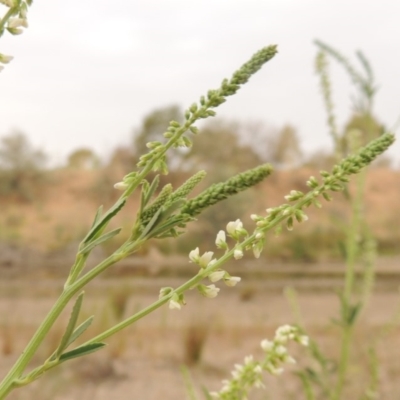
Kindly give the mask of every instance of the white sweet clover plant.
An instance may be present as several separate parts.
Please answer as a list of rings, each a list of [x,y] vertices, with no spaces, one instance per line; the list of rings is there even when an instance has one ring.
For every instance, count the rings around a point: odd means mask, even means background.
[[[296,364],[294,357],[290,356],[287,347],[288,341],[294,341],[304,346],[308,346],[309,338],[305,335],[301,334],[298,328],[288,325],[283,325],[276,330],[275,336],[272,341],[265,339],[261,341],[261,347],[264,352],[264,359],[260,361],[255,360],[251,355],[246,357],[243,364],[236,364],[235,368],[232,372],[232,378],[222,381],[223,386],[219,392],[211,392],[210,396],[215,399],[228,400],[246,400],[251,388],[263,388],[263,372],[275,375],[280,375],[284,370],[283,366],[286,364]]]
[[[195,124],[198,120],[214,116],[214,109],[226,101],[227,97],[236,93],[244,83],[278,52],[275,46],[269,46],[260,50],[229,79],[224,79],[220,87],[209,92],[186,110],[184,122],[171,121],[164,135],[164,140],[147,143],[149,151],[141,157],[136,170],[126,176],[114,186],[124,192],[110,209],[104,212],[101,206],[97,212],[91,228],[80,244],[75,261],[66,280],[63,291],[13,366],[0,384],[0,400],[5,398],[12,390],[28,384],[42,376],[45,372],[71,359],[84,356],[104,347],[106,339],[167,303],[170,309],[180,310],[185,304],[185,291],[195,289],[203,296],[214,299],[221,289],[217,286],[221,280],[228,288],[240,283],[241,277],[231,275],[222,266],[230,259],[240,260],[250,250],[258,259],[264,246],[266,233],[272,229],[280,229],[284,226],[291,231],[296,222],[300,223],[308,220],[304,210],[311,205],[320,206],[319,197],[330,200],[329,192],[343,190],[351,175],[357,173],[388,148],[394,140],[394,135],[384,134],[354,155],[348,157],[334,167],[331,172],[321,171],[321,180],[311,177],[307,183],[310,190],[306,193],[294,190],[284,198],[289,202],[267,210],[266,215],[251,215],[255,225],[252,233],[248,232],[239,219],[228,223],[225,229],[218,232],[215,242],[219,255],[214,257],[214,251],[201,252],[198,247],[190,252],[189,261],[198,267],[197,274],[177,288],[168,287],[162,288],[156,301],[138,312],[87,341],[78,345],[73,345],[90,326],[94,316],[78,323],[84,295],[83,288],[96,277],[121,260],[133,254],[149,240],[177,236],[183,233],[187,224],[193,221],[203,210],[260,182],[272,172],[272,167],[266,164],[237,175],[224,182],[212,185],[196,197],[188,199],[188,195],[205,176],[205,171],[198,172],[176,190],[168,183],[156,194],[159,184],[158,175],[151,182],[146,179],[151,171],[168,174],[166,155],[170,148],[192,146],[190,135],[196,135],[198,130]],[[232,379],[225,382],[221,392],[214,392],[212,396],[223,399],[245,399],[251,386],[261,386],[261,372],[266,371],[273,374],[281,373],[283,364],[293,362],[285,347],[287,341],[294,340],[306,346],[308,340],[296,327],[285,326],[278,329],[274,341],[262,341],[265,359],[259,362],[247,357],[243,366],[236,366]],[[86,270],[86,262],[92,250],[120,233],[121,229],[106,231],[109,222],[125,205],[128,199],[136,191],[140,191],[140,206],[126,241],[108,257],[90,270]],[[64,309],[75,298],[70,318],[60,342],[51,355],[32,371],[26,371],[29,363]],[[13,0],[0,0],[8,10],[0,21],[0,33],[18,34],[27,26],[26,13],[31,1]],[[3,65],[11,60],[10,56],[0,55],[0,61]]]

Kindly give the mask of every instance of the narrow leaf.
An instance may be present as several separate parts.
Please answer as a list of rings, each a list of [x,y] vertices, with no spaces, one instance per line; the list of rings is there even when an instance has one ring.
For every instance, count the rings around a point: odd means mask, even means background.
[[[55,357],[58,358],[66,348],[68,345],[68,343],[76,325],[77,320],[79,316],[80,311],[83,300],[84,292],[81,292],[76,301],[73,307],[67,327],[55,354]]]
[[[175,212],[177,210],[182,207],[183,204],[185,204],[185,201],[182,199],[177,199],[167,206],[163,206],[162,208],[162,212],[161,216],[162,220],[164,220],[169,216]]]
[[[151,237],[158,237],[168,231],[178,226],[182,223],[189,222],[190,220],[183,218],[179,216],[173,216],[163,223],[160,224],[151,231]]]
[[[98,209],[95,216],[94,220],[91,227],[92,228],[97,224],[102,214],[103,210],[103,206],[101,205]]]
[[[90,316],[90,317],[76,328],[68,340],[66,348],[71,344],[80,336],[84,333],[91,324],[94,318],[94,316]]]
[[[141,238],[145,237],[151,230],[156,224],[159,219],[160,214],[162,210],[162,208],[159,208],[145,228],[141,234]]]
[[[123,228],[118,228],[105,234],[96,239],[88,244],[82,249],[80,251],[81,254],[87,253],[93,249],[93,248],[106,241],[119,234],[122,229]]]
[[[156,175],[146,193],[144,200],[145,200],[145,204],[142,206],[144,207],[146,206],[152,197],[159,185],[159,175]]]
[[[84,239],[83,242],[85,244],[89,243],[92,238],[104,227],[105,227],[108,221],[112,218],[121,210],[124,205],[126,201],[126,199],[124,198],[120,198],[108,211],[103,217],[96,221],[96,223],[90,230]]]
[[[97,343],[94,343],[82,346],[61,355],[59,360],[61,361],[59,362],[64,362],[71,359],[84,356],[99,350],[105,346],[107,345],[104,343],[99,343],[101,342]]]

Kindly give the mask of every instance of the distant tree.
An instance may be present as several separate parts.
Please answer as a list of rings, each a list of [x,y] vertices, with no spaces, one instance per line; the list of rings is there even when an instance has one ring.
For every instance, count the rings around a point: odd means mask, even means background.
[[[321,149],[310,154],[307,158],[303,166],[307,166],[311,167],[325,170],[329,170],[335,165],[337,161],[333,152],[326,151],[325,149],[321,150]]]
[[[234,174],[256,166],[262,163],[261,158],[251,146],[242,142],[239,131],[239,126],[233,123],[221,122],[209,124],[201,129],[199,134],[193,137],[194,146],[186,153],[182,157],[183,168],[197,170],[202,168],[208,170],[217,178],[226,178]]]
[[[279,129],[273,127],[267,126],[263,123],[257,122],[251,122],[243,126],[242,133],[245,137],[251,137],[250,143],[263,162],[269,162],[277,168],[293,167],[298,165],[302,162],[303,154],[301,149],[300,142],[296,129],[290,125],[285,125]]]
[[[384,127],[375,117],[368,113],[357,113],[352,115],[346,124],[343,133],[342,133],[340,142],[342,147],[342,152],[344,156],[355,150],[351,148],[365,146],[370,141],[378,137],[384,133]]]
[[[44,169],[47,157],[42,150],[34,149],[26,136],[20,132],[14,132],[9,135],[3,137],[0,141],[0,194],[7,195],[13,194],[24,200],[32,200],[39,188],[39,183],[43,182],[44,174]]]
[[[82,148],[74,151],[69,155],[68,160],[68,167],[75,169],[83,169],[88,170],[97,168],[100,164],[100,160],[97,156],[92,150],[86,148]]]
[[[302,151],[300,145],[299,139],[295,128],[289,125],[285,125],[282,129],[279,130],[277,134],[273,140],[271,152],[271,162],[279,167],[287,167],[291,168],[297,165],[301,162],[302,156]]]
[[[133,153],[131,148],[127,147],[120,146],[115,149],[112,154],[108,165],[111,169],[115,169],[118,173],[122,174],[126,174],[134,169],[134,167],[138,159]]]
[[[214,183],[223,181],[238,173],[257,166],[262,163],[261,158],[249,144],[245,144],[242,139],[239,125],[235,123],[231,123],[223,121],[209,124],[200,129],[200,134],[191,137],[194,144],[190,150],[182,156],[181,167],[184,170],[195,171],[202,169],[207,170],[206,184]],[[209,247],[215,239],[214,232],[224,228],[234,214],[237,218],[241,218],[246,209],[246,205],[253,204],[257,201],[256,193],[256,189],[252,188],[206,210],[199,218],[203,235],[202,239]],[[198,233],[193,232],[194,236]]]

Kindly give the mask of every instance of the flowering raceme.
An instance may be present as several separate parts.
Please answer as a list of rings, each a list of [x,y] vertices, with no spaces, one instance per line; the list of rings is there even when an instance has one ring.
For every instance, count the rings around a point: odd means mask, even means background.
[[[298,328],[288,325],[284,325],[277,329],[273,340],[265,339],[261,341],[261,347],[264,352],[264,359],[261,361],[255,361],[252,355],[245,357],[243,364],[235,364],[235,368],[232,372],[232,379],[222,381],[223,386],[220,391],[210,393],[211,397],[215,399],[228,400],[246,400],[249,392],[252,388],[263,388],[262,375],[264,371],[274,375],[279,375],[284,372],[283,364],[292,364],[296,363],[295,359],[289,355],[288,350],[285,346],[289,341],[294,341],[304,346],[308,346],[308,337],[302,334]]]

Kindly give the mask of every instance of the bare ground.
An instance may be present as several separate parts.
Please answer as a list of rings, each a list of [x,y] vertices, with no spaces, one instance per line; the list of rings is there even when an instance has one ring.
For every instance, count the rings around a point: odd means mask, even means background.
[[[10,395],[10,399],[57,399],[61,400],[84,399],[102,400],[109,399],[189,399],[180,367],[188,362],[189,346],[185,343],[190,328],[204,333],[202,356],[200,362],[187,366],[198,389],[203,385],[212,390],[219,389],[221,379],[228,378],[234,363],[240,363],[246,355],[262,356],[258,345],[261,339],[273,336],[274,331],[279,325],[296,322],[291,307],[280,290],[270,290],[259,281],[247,281],[234,288],[222,287],[220,296],[213,300],[200,297],[196,292],[189,292],[186,305],[182,311],[172,311],[165,306],[127,330],[108,341],[109,345],[105,350],[63,366],[60,370],[49,373],[34,384],[17,390]],[[379,399],[390,400],[400,398],[400,359],[398,350],[400,346],[399,323],[393,319],[400,306],[399,292],[381,290],[372,296],[360,319],[352,349],[352,357],[346,399],[357,399],[368,383],[368,359],[366,355],[369,346],[376,345],[379,363],[378,377],[379,385]],[[46,314],[55,298],[55,290],[40,291],[30,290],[10,280],[7,291],[0,292],[0,313],[2,317],[0,373],[4,374],[11,365],[41,319]],[[310,336],[319,342],[328,356],[336,359],[339,353],[340,330],[329,320],[338,315],[339,303],[337,296],[331,292],[300,291],[297,297],[304,324]],[[306,399],[293,372],[302,365],[313,365],[306,352],[294,345],[291,350],[298,356],[299,364],[285,372],[282,377],[267,380],[267,390],[255,391],[251,399]],[[106,329],[117,318],[110,306],[110,299],[118,281],[114,281],[109,285],[89,288],[84,315],[96,314],[96,318],[92,331],[96,332]],[[172,283],[152,280],[148,286],[142,281],[142,286],[127,294],[125,317],[157,299],[157,287]],[[62,333],[60,328],[51,333],[49,343],[41,348],[35,360],[36,365],[53,350]],[[128,278],[119,281],[120,289],[133,286]]]

